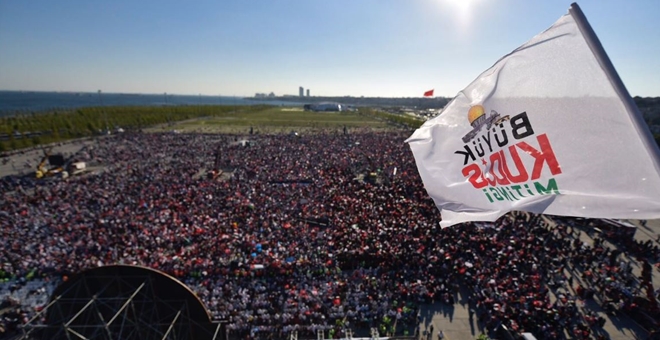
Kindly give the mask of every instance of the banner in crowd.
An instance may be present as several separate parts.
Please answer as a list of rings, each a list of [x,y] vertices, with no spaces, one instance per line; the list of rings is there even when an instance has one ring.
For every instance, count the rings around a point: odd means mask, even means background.
[[[643,219],[660,218],[660,153],[640,113],[578,6],[574,3],[568,12],[549,28],[498,61],[456,96],[438,116],[426,122],[407,140],[413,152],[418,169],[426,189],[441,211],[443,227],[467,221],[492,221],[513,210],[569,216]]]

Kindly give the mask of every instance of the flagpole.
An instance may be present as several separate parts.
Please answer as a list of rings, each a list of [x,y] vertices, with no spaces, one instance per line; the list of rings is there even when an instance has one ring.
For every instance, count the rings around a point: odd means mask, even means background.
[[[569,12],[576,22],[578,27],[602,69],[603,69],[615,91],[619,97],[630,117],[633,124],[645,146],[652,154],[652,158],[656,171],[660,174],[660,150],[645,122],[642,115],[634,101],[630,95],[599,40],[577,3],[572,3],[569,9]]]

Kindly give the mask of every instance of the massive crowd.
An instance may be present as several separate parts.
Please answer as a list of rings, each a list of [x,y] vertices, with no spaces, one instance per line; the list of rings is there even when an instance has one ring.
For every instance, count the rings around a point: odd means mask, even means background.
[[[347,328],[413,332],[418,323],[419,305],[436,301],[452,305],[461,296],[467,296],[477,318],[489,332],[503,325],[515,332],[531,331],[540,339],[562,338],[567,333],[582,340],[597,336],[591,331],[605,320],[585,310],[579,302],[596,294],[618,311],[636,308],[634,298],[645,287],[631,273],[631,265],[602,243],[586,244],[573,237],[578,231],[565,225],[553,226],[539,218],[512,214],[493,224],[470,224],[441,230],[439,213],[424,190],[403,133],[358,131],[347,134],[325,132],[306,135],[256,135],[250,143],[239,143],[238,135],[130,134],[101,139],[79,157],[106,165],[102,173],[40,183],[31,189],[9,177],[1,179],[4,192],[0,217],[0,280],[14,281],[34,276],[57,280],[87,268],[114,263],[144,265],[167,272],[183,281],[199,295],[216,319],[228,320],[228,330],[238,338],[277,338],[293,330],[310,335],[321,329],[332,336]],[[578,282],[571,282],[569,270],[591,273]],[[225,174],[213,179],[204,171],[219,167]]]

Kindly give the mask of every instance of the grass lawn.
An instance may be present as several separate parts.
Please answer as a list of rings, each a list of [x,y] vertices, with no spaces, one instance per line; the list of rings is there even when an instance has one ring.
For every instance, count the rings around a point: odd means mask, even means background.
[[[219,116],[202,118],[178,122],[170,125],[163,125],[147,129],[149,131],[155,132],[177,130],[183,132],[222,133],[246,133],[252,127],[255,132],[266,133],[280,133],[294,131],[323,130],[341,130],[345,126],[352,129],[357,128],[387,129],[391,128],[385,123],[368,116],[360,115],[356,112],[311,112],[296,108],[279,107],[262,110],[224,114]]]

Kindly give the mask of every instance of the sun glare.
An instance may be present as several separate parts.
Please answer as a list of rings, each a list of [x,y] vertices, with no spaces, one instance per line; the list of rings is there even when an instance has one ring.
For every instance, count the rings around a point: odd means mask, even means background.
[[[445,1],[456,9],[459,13],[467,12],[474,1],[470,0],[443,0]]]
[[[468,30],[471,25],[474,8],[479,0],[441,0],[441,2],[444,6],[445,10],[456,20],[460,31],[464,32]]]

